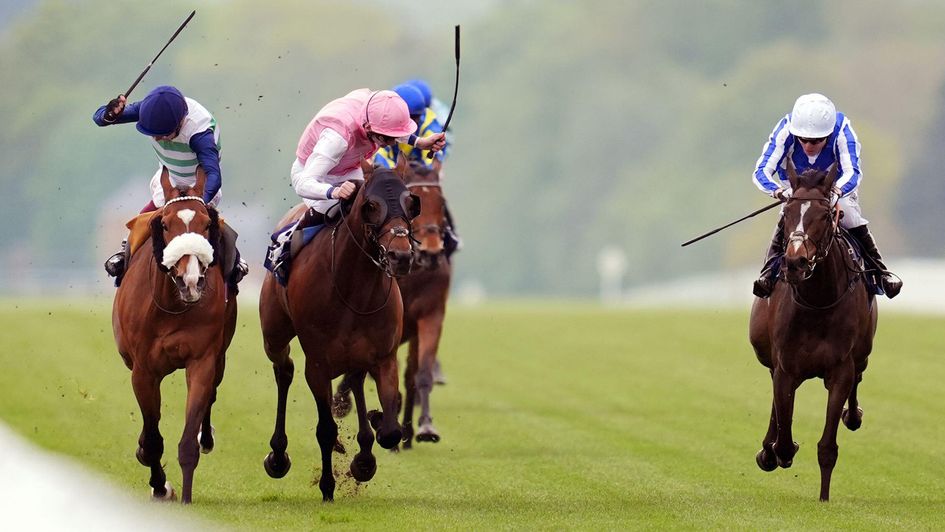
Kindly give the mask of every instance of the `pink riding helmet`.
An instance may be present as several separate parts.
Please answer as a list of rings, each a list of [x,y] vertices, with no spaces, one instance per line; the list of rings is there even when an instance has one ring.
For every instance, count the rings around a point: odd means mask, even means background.
[[[408,106],[402,98],[391,90],[376,91],[370,98],[365,111],[367,122],[371,127],[373,132],[383,135],[397,138],[409,135],[416,131],[417,125],[410,117]]]

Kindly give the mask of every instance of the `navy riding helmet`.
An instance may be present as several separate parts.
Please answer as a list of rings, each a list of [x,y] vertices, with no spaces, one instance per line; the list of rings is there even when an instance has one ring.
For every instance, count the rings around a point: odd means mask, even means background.
[[[136,127],[139,132],[149,136],[164,136],[175,132],[184,118],[187,114],[187,105],[183,95],[177,88],[170,86],[159,86],[152,90],[142,101],[139,108],[139,117]]]

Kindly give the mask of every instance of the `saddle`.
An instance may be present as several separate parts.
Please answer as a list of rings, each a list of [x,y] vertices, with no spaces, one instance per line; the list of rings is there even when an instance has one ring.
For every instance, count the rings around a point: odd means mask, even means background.
[[[271,235],[271,243],[268,247],[263,266],[273,274],[280,285],[287,286],[291,262],[300,252],[326,225],[328,221],[336,219],[339,215],[336,210],[334,215],[327,216],[309,207],[298,221],[292,222],[283,227]]]

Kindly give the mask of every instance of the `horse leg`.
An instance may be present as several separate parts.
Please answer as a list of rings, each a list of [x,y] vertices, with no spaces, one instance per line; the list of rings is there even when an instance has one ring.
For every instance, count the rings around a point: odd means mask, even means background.
[[[837,432],[844,403],[851,394],[854,379],[852,363],[845,367],[838,367],[825,377],[825,386],[828,390],[828,399],[825,426],[822,437],[818,444],[818,461],[821,471],[821,480],[820,501],[829,501],[830,478],[838,457]]]
[[[162,379],[142,369],[143,364],[137,364],[132,371],[132,386],[142,414],[143,422],[143,428],[138,441],[139,445],[136,454],[136,458],[141,464],[150,468],[151,473],[149,483],[152,489],[152,498],[156,500],[174,500],[176,496],[172,487],[167,481],[161,462],[164,449],[164,442],[159,430],[161,396],[160,385]]]
[[[312,362],[312,358],[307,358],[305,374],[306,379],[316,401],[318,418],[316,429],[316,437],[321,452],[322,462],[322,468],[319,486],[323,496],[323,501],[332,502],[336,482],[334,478],[332,466],[332,454],[338,435],[338,428],[331,411],[332,388],[330,378],[326,375],[319,374],[320,369],[317,364]]]
[[[378,397],[382,407],[383,413],[380,423],[376,426],[378,443],[385,449],[393,449],[402,439],[403,431],[397,420],[401,398],[398,390],[397,347],[379,364],[370,371],[377,385]]]
[[[211,423],[211,415],[212,407],[217,398],[217,388],[222,382],[225,366],[225,351],[221,351],[216,366],[216,374],[210,398],[198,437],[198,441],[201,453],[208,454],[213,450],[215,443],[215,429]]]
[[[439,314],[418,321],[419,357],[417,373],[415,379],[415,383],[421,406],[421,412],[418,421],[419,428],[416,438],[418,442],[440,442],[440,436],[433,424],[430,412],[430,395],[432,391],[434,382],[434,369],[439,341],[442,330],[443,315]]]
[[[288,392],[294,376],[294,363],[289,354],[290,349],[287,342],[280,350],[274,351],[268,342],[264,342],[267,354],[271,360],[277,388],[277,410],[274,431],[270,441],[271,451],[264,460],[264,469],[271,478],[283,478],[288,472],[291,466],[291,461],[286,451],[288,443],[285,427],[287,400]]]
[[[786,374],[783,370],[775,369],[773,376],[774,398],[774,409],[777,419],[777,434],[773,447],[778,465],[783,468],[790,468],[795,455],[799,447],[797,443],[793,441],[792,432],[792,422],[795,392],[800,383],[791,375]]]
[[[848,408],[844,408],[841,417],[844,424],[849,430],[854,431],[858,429],[862,425],[863,411],[859,406],[857,395],[858,384],[862,381],[862,373],[858,373],[855,378],[848,401]]]
[[[414,433],[412,423],[416,394],[415,380],[418,363],[418,337],[414,336],[409,339],[407,364],[404,375],[404,386],[405,390],[404,409],[402,420],[403,434],[402,448],[406,449],[412,449],[412,440]]]
[[[774,471],[777,467],[777,460],[775,455],[773,446],[777,433],[777,420],[775,406],[773,401],[772,406],[768,430],[762,442],[762,448],[756,455],[756,464],[764,471],[769,472]]]
[[[182,473],[182,487],[181,502],[185,504],[191,503],[194,472],[198,464],[200,455],[197,435],[202,422],[207,414],[217,373],[215,352],[195,361],[188,365],[186,369],[187,391],[187,399],[185,423],[183,432],[178,448],[178,458]]]
[[[354,396],[358,419],[359,429],[357,435],[357,439],[360,449],[350,464],[350,472],[357,481],[364,482],[371,480],[376,472],[376,460],[372,452],[374,436],[367,414],[363,385],[366,375],[365,371],[346,376]]]
[[[352,388],[351,377],[349,374],[345,374],[338,386],[336,392],[333,396],[332,401],[332,409],[334,417],[338,418],[342,418],[346,416],[350,413],[352,407],[351,400],[351,394]]]

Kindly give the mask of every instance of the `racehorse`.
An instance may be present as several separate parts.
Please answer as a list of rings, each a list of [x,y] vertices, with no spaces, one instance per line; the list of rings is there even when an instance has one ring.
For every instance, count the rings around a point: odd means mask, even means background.
[[[398,279],[404,305],[404,325],[401,343],[409,342],[409,352],[404,376],[405,398],[402,422],[404,430],[403,448],[410,448],[414,437],[413,418],[415,401],[420,401],[421,410],[416,437],[417,442],[439,442],[440,436],[432,421],[429,398],[434,382],[433,371],[444,321],[452,268],[444,250],[444,234],[447,222],[445,200],[439,179],[441,164],[437,159],[432,169],[412,164],[406,178],[408,188],[420,197],[423,208],[419,216],[412,221],[413,232],[417,240],[415,266],[409,275]],[[350,385],[347,378],[339,386],[334,398],[335,415],[344,416],[350,411]]]
[[[798,175],[788,161],[788,174],[793,193],[784,206],[784,239],[787,245],[781,270],[785,282],[778,282],[769,299],[754,299],[750,320],[750,341],[760,362],[769,368],[773,382],[773,402],[768,430],[755,460],[763,471],[790,467],[798,448],[792,437],[791,429],[795,391],[804,380],[816,377],[823,378],[828,397],[825,427],[818,445],[818,460],[821,472],[820,501],[829,501],[830,478],[838,457],[837,434],[840,419],[851,430],[859,429],[864,411],[858,405],[857,390],[867,363],[877,325],[877,306],[865,283],[861,266],[855,262],[849,245],[839,230],[840,210],[831,199],[831,191],[836,175],[836,166],[825,172],[810,169]]]
[[[331,412],[332,379],[343,374],[351,374],[359,421],[358,442],[360,450],[349,465],[352,476],[359,481],[369,481],[376,471],[376,461],[371,451],[374,438],[372,424],[377,431],[377,441],[384,448],[394,448],[402,438],[402,429],[396,418],[400,403],[396,354],[402,330],[403,304],[395,277],[409,273],[413,255],[409,222],[419,214],[420,200],[409,192],[403,181],[404,165],[392,170],[374,169],[365,162],[363,166],[365,179],[353,200],[342,204],[334,222],[329,215],[330,230],[323,230],[292,259],[287,286],[282,287],[271,273],[265,277],[260,297],[260,313],[265,351],[272,362],[277,386],[277,411],[275,427],[270,443],[272,450],[264,461],[265,470],[273,478],[283,478],[291,464],[286,449],[285,419],[287,392],[293,378],[294,364],[289,355],[289,341],[297,335],[306,358],[305,377],[317,404],[318,420],[316,434],[322,457],[322,470],[319,485],[324,501],[333,501],[335,483],[330,455],[337,442],[338,429]],[[367,372],[375,379],[383,414],[365,411],[363,383]]]
[[[163,378],[178,369],[186,369],[187,393],[185,425],[178,448],[178,458],[183,474],[181,502],[191,503],[193,476],[201,452],[209,453],[215,445],[210,421],[211,408],[224,373],[225,354],[236,328],[237,307],[235,296],[228,299],[220,262],[220,227],[217,212],[205,205],[202,197],[207,175],[198,166],[196,186],[180,191],[170,184],[166,167],[160,178],[167,204],[153,214],[151,221],[151,254],[144,247],[132,256],[124,279],[116,293],[113,309],[113,328],[118,350],[132,374],[132,386],[142,414],[143,426],[136,455],[139,462],[151,469],[152,498],[159,500],[172,500],[176,497],[161,464],[164,445],[159,429],[161,399],[160,385]]]

